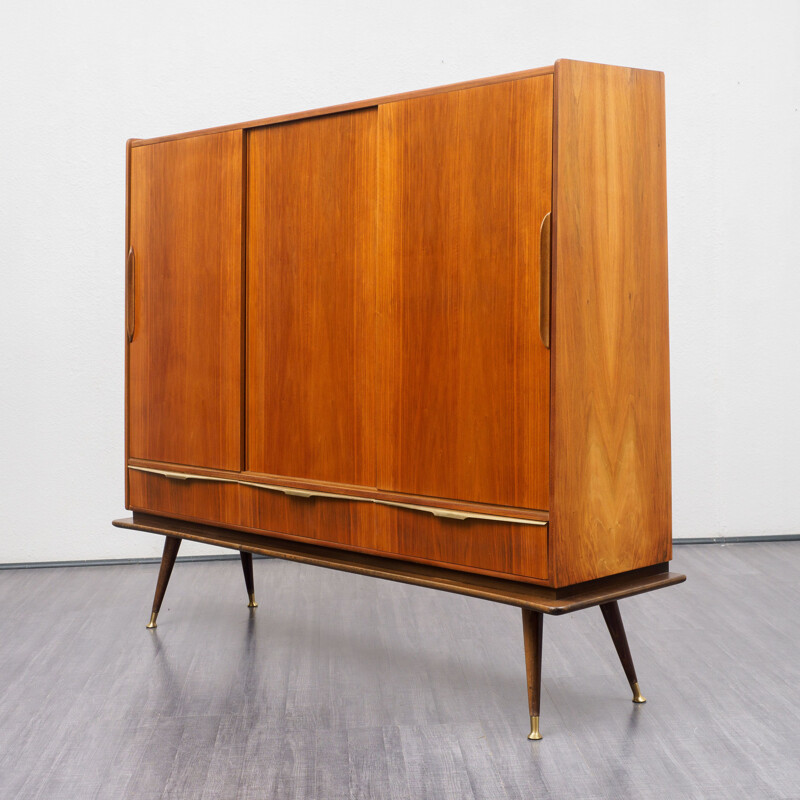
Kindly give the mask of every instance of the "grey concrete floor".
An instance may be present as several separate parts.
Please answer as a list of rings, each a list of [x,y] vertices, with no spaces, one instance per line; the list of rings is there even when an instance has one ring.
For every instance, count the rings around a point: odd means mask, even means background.
[[[319,798],[459,798],[800,798],[800,542],[676,546],[674,569],[688,573],[688,583],[620,603],[647,705],[635,706],[598,609],[545,620],[541,742],[529,743],[521,621],[518,609],[439,592],[274,560],[255,561],[258,610],[249,612],[238,561],[177,563],[156,631],[145,630],[158,567],[149,565],[0,570],[0,798],[91,798]]]

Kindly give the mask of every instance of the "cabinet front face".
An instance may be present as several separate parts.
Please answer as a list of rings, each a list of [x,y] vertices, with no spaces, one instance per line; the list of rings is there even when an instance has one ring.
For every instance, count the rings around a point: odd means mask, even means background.
[[[375,326],[376,135],[377,111],[373,108],[252,130],[248,142],[247,297],[247,469],[253,472],[369,486],[375,486],[375,423],[374,418]]]
[[[132,148],[130,171],[130,241],[133,252],[133,338],[129,345],[129,457],[237,471],[241,467],[242,237],[242,131],[233,131]]]
[[[378,485],[380,489],[503,505],[544,509],[548,508],[549,354],[539,337],[539,227],[551,204],[552,122],[552,76],[541,76],[386,104],[379,107],[379,200],[381,211],[378,285]]]

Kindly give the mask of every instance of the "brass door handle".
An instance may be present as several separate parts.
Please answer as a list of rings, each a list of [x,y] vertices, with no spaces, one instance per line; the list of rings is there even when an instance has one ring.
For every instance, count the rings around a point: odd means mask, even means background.
[[[126,330],[128,342],[132,342],[135,330],[135,257],[133,247],[131,247],[128,254],[126,262]]]
[[[540,337],[545,347],[550,348],[551,287],[551,214],[549,211],[543,218],[540,229],[540,287],[539,310],[539,327]]]

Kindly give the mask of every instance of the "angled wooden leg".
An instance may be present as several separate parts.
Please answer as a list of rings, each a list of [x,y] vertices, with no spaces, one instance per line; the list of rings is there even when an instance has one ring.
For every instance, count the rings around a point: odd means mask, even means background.
[[[531,723],[531,731],[527,739],[538,740],[542,738],[539,729],[540,697],[541,693],[542,642],[543,626],[543,613],[522,608],[522,615],[528,689],[529,710]]]
[[[634,703],[645,703],[646,699],[641,695],[634,666],[617,601],[601,604],[601,610],[627,678],[632,690]]]
[[[179,549],[182,540],[178,537],[166,536],[154,599],[150,621],[146,627],[152,629],[157,627],[157,618]]]
[[[256,608],[258,604],[255,599],[254,592],[253,563],[253,557],[252,553],[240,551],[241,561],[249,600],[248,605],[249,608]]]

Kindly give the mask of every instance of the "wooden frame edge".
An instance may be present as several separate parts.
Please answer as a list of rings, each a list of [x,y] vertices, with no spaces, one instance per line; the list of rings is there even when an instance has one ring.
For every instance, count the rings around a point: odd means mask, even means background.
[[[125,461],[124,474],[125,508],[130,509],[130,494],[128,465],[129,459],[130,418],[129,407],[129,384],[130,356],[129,352],[130,344],[126,330],[125,334],[124,367],[124,455]],[[131,186],[131,176],[132,146],[136,139],[127,139],[126,144],[125,208],[125,242],[124,255],[127,275],[127,260],[130,247]],[[125,290],[127,293],[127,280],[125,280]],[[127,310],[127,296],[125,306]]]
[[[478,79],[475,79],[418,90],[328,106],[237,123],[149,138],[131,140],[132,146],[136,147],[235,130],[266,126],[314,117],[336,114],[389,103],[437,94],[544,75],[553,73],[553,65]]]

